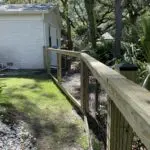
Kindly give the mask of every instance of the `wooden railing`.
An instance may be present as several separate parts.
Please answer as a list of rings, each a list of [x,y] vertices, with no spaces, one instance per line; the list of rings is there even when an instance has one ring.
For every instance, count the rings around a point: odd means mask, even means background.
[[[48,72],[52,77],[55,81],[72,101],[82,112],[85,116],[89,112],[88,99],[88,85],[89,71],[90,71],[99,84],[104,88],[107,93],[108,97],[107,133],[107,150],[131,150],[133,134],[134,131],[142,141],[147,148],[150,149],[150,92],[131,81],[119,73],[103,64],[85,53],[81,53],[72,51],[61,50],[49,48],[44,48],[44,53],[45,67],[47,68]],[[68,92],[61,85],[61,55],[71,56],[80,58],[81,66],[81,104]],[[51,74],[50,69],[50,62],[48,53],[52,52],[57,52],[58,64],[57,79]]]

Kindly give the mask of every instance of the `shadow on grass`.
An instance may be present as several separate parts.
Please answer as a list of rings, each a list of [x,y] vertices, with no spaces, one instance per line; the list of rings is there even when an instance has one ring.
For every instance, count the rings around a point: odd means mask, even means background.
[[[0,119],[6,124],[13,125],[14,123],[18,123],[19,121],[23,121],[27,123],[29,125],[29,129],[32,133],[37,139],[37,142],[41,141],[42,138],[43,143],[39,144],[40,149],[49,149],[45,146],[44,142],[52,144],[53,144],[52,148],[58,149],[58,145],[60,145],[56,142],[57,140],[60,144],[66,145],[75,144],[75,142],[80,136],[80,129],[77,124],[76,124],[72,122],[71,123],[69,119],[66,119],[66,112],[62,109],[61,108],[63,106],[60,106],[60,110],[55,114],[52,113],[50,109],[44,109],[39,108],[39,105],[35,102],[30,101],[28,97],[25,95],[17,93],[16,92],[18,89],[14,87],[9,87],[11,88],[7,88],[7,90],[5,93],[6,97],[4,101],[0,101]],[[36,83],[32,85],[30,84],[26,84],[20,87],[21,88],[20,90],[28,89],[38,93],[39,92],[34,89],[40,89],[41,87],[37,84]],[[45,73],[44,75],[38,76],[31,76],[27,78],[33,79],[37,82],[40,82],[44,80],[47,80],[48,76],[46,79]],[[54,99],[55,95],[56,94],[52,94],[42,93],[42,96],[44,96],[50,99]],[[10,102],[12,101],[7,99],[9,95],[9,99],[15,99],[15,104]],[[48,139],[46,138],[49,137]]]
[[[23,121],[27,123],[29,126],[29,130],[37,140],[37,144],[42,139],[44,142],[39,145],[37,145],[41,148],[45,149],[49,149],[43,144],[46,142],[52,144],[51,146],[54,148],[59,148],[57,147],[62,146],[58,144],[68,145],[72,144],[71,145],[75,144],[75,143],[80,136],[80,128],[75,124],[65,120],[65,113],[61,111],[57,114],[57,117],[50,117],[50,119],[46,119],[47,117],[37,105],[28,101],[29,100],[24,100],[20,102],[24,105],[24,107],[23,111],[19,111],[13,104],[9,103],[0,103],[0,110],[1,108],[0,114],[2,122],[8,125],[13,126],[13,124],[17,124],[19,121]],[[47,137],[50,137],[48,141],[47,138]],[[29,114],[31,113],[32,115]],[[3,112],[2,110],[3,108]]]

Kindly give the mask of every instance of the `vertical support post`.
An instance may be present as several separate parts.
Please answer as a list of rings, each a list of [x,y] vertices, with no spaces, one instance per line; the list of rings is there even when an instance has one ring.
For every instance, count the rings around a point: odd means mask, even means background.
[[[95,94],[95,110],[96,114],[98,110],[99,101],[98,103],[99,93],[100,85],[96,79],[96,83]]]
[[[47,59],[46,52],[46,48],[47,47],[43,46],[43,58],[44,64],[44,68],[47,69]]]
[[[88,96],[88,92],[89,78],[89,72],[88,68],[85,63],[81,60],[81,106],[84,114],[88,113],[89,111],[89,105],[88,98],[89,100]]]
[[[46,50],[47,62],[47,71],[49,75],[51,72],[51,64],[50,61],[51,63],[50,56],[51,58],[51,53],[47,48]]]
[[[120,124],[122,135],[119,136],[119,140],[120,146],[122,150],[131,150],[132,148],[133,134],[133,130],[126,120],[125,119],[123,115],[121,113],[121,117],[120,115],[121,119]],[[136,65],[132,64],[124,63],[122,63],[117,66],[116,67],[116,71],[117,69],[119,73],[123,75],[130,80],[133,80],[131,81],[136,82],[137,76],[137,71],[138,69]]]
[[[61,82],[62,80],[61,76],[62,78],[62,61],[61,57],[62,59],[61,54],[57,53],[57,76],[58,82]]]
[[[43,49],[44,61],[44,67],[47,71],[47,73],[50,73],[50,58],[49,51],[44,45]]]
[[[107,150],[130,150],[132,149],[133,131],[133,130],[124,117],[119,110],[111,100],[109,98],[108,111],[108,119],[109,125],[107,125],[107,145]],[[125,76],[129,79],[133,81],[136,81],[136,76],[137,66],[130,64],[118,64],[120,65],[116,66],[116,70],[120,73]]]
[[[113,101],[108,97],[108,107],[107,122],[107,144],[106,146],[107,150],[117,150],[115,146],[116,146],[116,128],[117,130],[116,125],[117,121],[116,119],[117,109]]]

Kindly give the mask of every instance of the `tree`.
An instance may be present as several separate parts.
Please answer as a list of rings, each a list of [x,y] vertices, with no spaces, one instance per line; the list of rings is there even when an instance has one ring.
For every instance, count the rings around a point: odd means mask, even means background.
[[[61,0],[63,6],[63,10],[65,17],[67,27],[67,31],[68,45],[68,49],[71,50],[73,49],[73,45],[71,33],[71,23],[69,17],[69,12],[68,14],[69,10],[68,6],[69,8],[68,4],[68,0]]]
[[[121,45],[121,41],[122,29],[122,11],[121,0],[115,0],[115,17],[116,29],[115,40],[114,53],[114,57],[119,58],[120,58]]]
[[[94,8],[95,4],[95,0],[84,0],[85,4],[86,11],[88,16],[88,23],[89,35],[89,39],[92,45],[92,48],[95,49],[96,49],[96,25],[95,12]]]

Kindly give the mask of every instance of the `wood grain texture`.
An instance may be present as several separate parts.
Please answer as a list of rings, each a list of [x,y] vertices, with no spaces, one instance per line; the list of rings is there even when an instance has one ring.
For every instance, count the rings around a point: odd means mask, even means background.
[[[119,128],[120,130],[118,131],[121,131],[121,134],[118,133],[119,139],[118,144],[119,142],[119,149],[121,146],[123,150],[131,150],[132,148],[133,135],[133,131],[132,127],[131,127],[123,116],[120,112],[117,113],[120,113],[120,117]],[[121,74],[126,77],[130,80],[136,82],[136,73],[138,72],[131,70],[123,70],[125,71],[120,70],[120,69],[119,67],[117,71]]]
[[[83,110],[83,111],[85,114],[89,112],[89,99],[88,92],[89,78],[89,72],[87,67],[83,61],[81,59],[81,106]]]
[[[87,68],[91,71],[94,76],[98,81],[104,88],[112,101],[114,104],[114,112],[111,112],[116,114],[117,110],[120,112],[119,118],[120,122],[124,122],[120,124],[120,123],[112,119],[113,118],[112,116],[107,118],[112,118],[108,121],[114,122],[113,129],[110,133],[113,131],[115,135],[116,131],[115,126],[122,128],[121,124],[124,126],[122,130],[119,130],[119,134],[113,140],[112,138],[112,143],[117,143],[114,141],[123,140],[118,138],[122,133],[124,134],[128,128],[128,126],[131,126],[136,133],[140,138],[147,148],[148,149],[150,149],[150,92],[134,83],[110,68],[88,55],[88,54],[70,51],[54,49],[49,48],[47,51],[54,51],[60,54],[62,54],[70,56],[79,57],[81,60],[84,67],[82,74],[82,86],[86,83],[87,83],[87,77],[84,81],[84,75],[86,76],[85,71],[86,73]],[[82,99],[87,99],[87,93],[86,95],[87,89],[88,86],[86,84],[86,89],[84,92],[83,86],[82,88],[83,92]],[[117,149],[122,148],[123,144],[121,147],[120,143],[117,147],[113,144],[113,148]],[[62,87],[60,83],[57,82],[58,86],[62,88],[64,92],[66,92],[64,88]],[[77,102],[74,104],[81,108],[81,105]],[[128,137],[124,137],[126,141],[131,141]],[[65,93],[70,97],[73,99],[73,98],[69,93]],[[88,100],[84,100],[83,102],[84,104]],[[86,104],[83,105],[87,107]],[[83,110],[82,108],[81,111]],[[112,111],[112,107],[111,110]]]
[[[87,54],[81,53],[81,58],[86,64],[95,77],[99,82],[101,84],[102,84],[110,98],[111,98],[119,110],[128,122],[133,129],[141,139],[148,149],[150,149],[150,92],[134,83],[108,67],[96,60]]]

